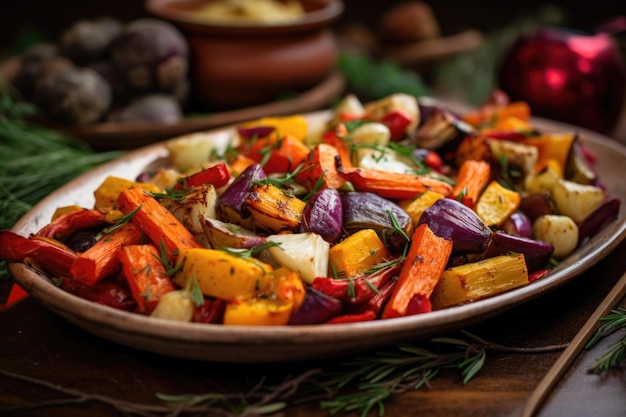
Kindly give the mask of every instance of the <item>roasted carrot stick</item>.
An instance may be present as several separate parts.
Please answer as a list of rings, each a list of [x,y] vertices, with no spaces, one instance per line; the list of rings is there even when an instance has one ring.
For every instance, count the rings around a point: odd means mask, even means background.
[[[174,286],[163,264],[159,259],[159,253],[156,247],[151,244],[144,244],[142,245],[131,245],[123,247],[118,255],[122,268],[122,272],[128,284],[132,294],[137,303],[138,311],[143,312],[150,309],[149,306],[157,303],[160,297],[164,294],[174,290]]]
[[[139,243],[142,236],[142,232],[140,228],[131,223],[127,223],[103,236],[90,248],[78,256],[71,266],[70,271],[73,278],[82,283],[88,285],[92,285],[115,272],[120,266],[120,262],[118,258],[118,252],[125,246]]]
[[[251,144],[240,147],[240,151],[250,158],[259,163],[263,162],[264,171],[268,174],[273,173],[287,173],[292,171],[308,157],[310,150],[301,140],[289,135],[278,138],[272,136],[258,139]]]
[[[346,167],[348,166],[352,166],[351,151],[351,143],[348,139],[348,130],[345,124],[340,123],[331,130],[324,133],[321,139],[321,143],[327,144],[332,146],[336,149],[339,156],[340,156],[342,165]]]
[[[338,174],[336,166],[336,158],[339,158],[339,152],[334,146],[324,143],[320,143],[312,150],[301,171],[295,178],[298,182],[307,186],[312,189],[321,177],[325,187],[339,189],[346,181]]]
[[[346,167],[339,166],[337,169],[338,173],[347,181],[352,183],[356,190],[372,192],[384,197],[392,199],[410,199],[423,192],[429,190],[440,194],[444,196],[449,196],[452,190],[452,186],[446,182],[433,178],[407,173],[389,172],[375,169]]]
[[[452,241],[436,236],[426,224],[422,224],[414,232],[408,254],[399,275],[398,281],[391,296],[382,313],[382,318],[390,318],[431,311],[431,307],[429,299],[446,266],[452,250]]]
[[[465,160],[459,169],[456,183],[452,191],[452,195],[469,207],[473,208],[479,197],[482,191],[490,181],[491,177],[491,168],[489,163],[485,161],[471,160]]]
[[[248,167],[256,163],[253,159],[248,157],[241,154],[237,154],[233,159],[229,161],[230,169],[234,176],[238,176]]]
[[[169,259],[173,260],[177,252],[182,249],[193,248],[202,248],[201,244],[195,240],[193,236],[180,221],[153,197],[136,186],[121,193],[118,200],[118,205],[120,209],[124,214],[128,214],[134,210],[137,209],[132,218],[132,222],[140,227],[140,228],[150,239],[155,246],[159,247],[163,241]]]

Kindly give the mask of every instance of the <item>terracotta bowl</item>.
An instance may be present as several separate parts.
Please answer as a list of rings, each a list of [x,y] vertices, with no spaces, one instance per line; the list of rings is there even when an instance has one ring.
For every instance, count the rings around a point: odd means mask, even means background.
[[[339,0],[300,0],[306,13],[303,18],[292,23],[278,24],[233,24],[208,22],[196,13],[198,8],[206,4],[208,0],[147,0],[144,4],[150,13],[177,26],[188,39],[192,53],[192,79],[197,98],[210,109],[229,109],[259,104],[275,100],[283,96],[295,94],[319,83],[335,70],[338,53],[338,47],[331,25],[343,11],[343,2]]]

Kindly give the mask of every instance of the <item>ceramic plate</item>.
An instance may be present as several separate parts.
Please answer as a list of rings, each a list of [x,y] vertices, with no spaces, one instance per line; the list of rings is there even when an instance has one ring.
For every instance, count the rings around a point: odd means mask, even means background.
[[[161,354],[204,361],[249,362],[278,362],[325,358],[378,348],[392,343],[429,337],[435,334],[462,328],[541,295],[569,281],[596,263],[614,249],[626,237],[626,205],[622,203],[619,218],[563,262],[548,276],[531,284],[491,298],[464,305],[424,314],[395,319],[348,324],[268,327],[243,326],[239,327],[167,321],[121,311],[95,304],[72,295],[54,286],[49,279],[22,264],[14,263],[8,266],[16,281],[43,305],[75,325],[103,338],[128,346]],[[161,143],[139,149],[114,162],[102,165],[59,189],[37,205],[14,226],[14,231],[25,236],[47,224],[56,207],[74,204],[89,207],[93,205],[93,192],[106,176],[111,175],[133,178],[147,166],[168,156],[165,146]],[[551,130],[579,131],[586,139],[588,146],[597,156],[599,173],[611,194],[626,202],[626,183],[623,179],[626,162],[626,149],[615,141],[586,130],[560,123],[534,119],[538,127]],[[234,131],[232,127],[199,134],[207,136],[207,140],[228,141]],[[310,123],[320,126],[328,117],[327,111],[307,114]]]

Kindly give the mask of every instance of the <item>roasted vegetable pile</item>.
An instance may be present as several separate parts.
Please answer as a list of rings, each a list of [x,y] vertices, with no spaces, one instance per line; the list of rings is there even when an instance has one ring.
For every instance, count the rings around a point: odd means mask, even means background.
[[[206,134],[190,134],[167,142],[171,164],[133,179],[109,177],[96,189],[94,207],[59,207],[50,224],[27,238],[8,231],[0,231],[0,258],[12,262],[21,261],[47,272],[62,289],[101,304],[166,319],[233,325],[269,325],[346,323],[421,314],[486,298],[542,279],[554,266],[618,216],[620,201],[607,194],[595,172],[593,158],[576,132],[542,132],[532,125],[528,104],[494,99],[474,112],[458,115],[435,101],[396,93],[378,101],[363,104],[353,95],[346,96],[320,127],[300,115],[268,117],[239,125],[227,146]]]

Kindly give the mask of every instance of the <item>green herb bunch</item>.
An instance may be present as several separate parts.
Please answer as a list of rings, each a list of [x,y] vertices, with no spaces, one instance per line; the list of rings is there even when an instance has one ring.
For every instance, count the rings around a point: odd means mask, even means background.
[[[93,167],[121,156],[121,152],[116,151],[96,154],[89,146],[80,140],[36,123],[37,109],[29,103],[22,100],[17,92],[0,80],[0,229],[11,229],[17,220],[43,198],[67,182]],[[3,262],[0,266],[0,279],[7,278],[6,269]]]

